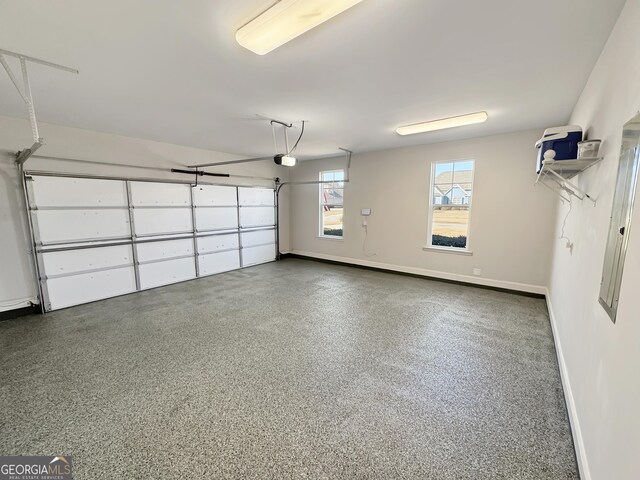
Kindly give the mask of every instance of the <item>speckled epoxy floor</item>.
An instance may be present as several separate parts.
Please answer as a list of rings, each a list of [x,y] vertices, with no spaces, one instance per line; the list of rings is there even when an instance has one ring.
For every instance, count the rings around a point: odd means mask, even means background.
[[[292,259],[46,314],[0,322],[0,454],[73,454],[76,479],[209,478],[283,478],[570,479],[578,477],[549,323],[544,300],[426,280]]]

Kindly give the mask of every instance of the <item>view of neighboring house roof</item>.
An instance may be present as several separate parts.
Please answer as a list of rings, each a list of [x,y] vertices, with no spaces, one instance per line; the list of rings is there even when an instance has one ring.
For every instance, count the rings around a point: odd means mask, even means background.
[[[466,196],[466,197],[470,196],[470,189],[465,189],[460,186],[461,185],[455,184],[445,193],[445,195],[450,196],[455,196],[457,192],[459,196]]]
[[[469,170],[465,170],[461,171],[457,171],[453,172],[449,171],[443,172],[437,175],[435,179],[435,184],[440,186],[448,184],[470,184],[473,180],[473,171]]]
[[[470,196],[471,189],[466,189],[457,184],[449,186],[440,186],[444,188],[436,186],[434,191],[436,197],[441,196],[446,196],[444,195],[450,196],[451,192],[458,190],[462,195],[466,196]],[[450,187],[445,189],[444,187]]]
[[[326,189],[324,191],[324,199],[325,203],[332,205],[341,205],[343,202],[343,195],[342,190]]]
[[[438,174],[435,179],[434,191],[435,205],[469,205],[471,201],[471,197],[473,176],[473,171],[470,170],[454,171],[449,171]]]

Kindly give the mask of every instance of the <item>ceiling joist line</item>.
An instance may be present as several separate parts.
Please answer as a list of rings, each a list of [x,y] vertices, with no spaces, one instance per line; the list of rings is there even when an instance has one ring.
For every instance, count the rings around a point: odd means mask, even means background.
[[[30,83],[27,67],[27,62],[34,63],[71,73],[78,74],[78,70],[33,57],[2,49],[0,49],[0,62],[17,91],[27,107],[32,131],[33,140],[34,142],[31,147],[24,149],[16,153],[16,162],[20,166],[40,148],[44,143],[44,139],[40,137]],[[20,86],[17,77],[6,60],[5,55],[14,57],[19,60],[22,77],[22,86]]]

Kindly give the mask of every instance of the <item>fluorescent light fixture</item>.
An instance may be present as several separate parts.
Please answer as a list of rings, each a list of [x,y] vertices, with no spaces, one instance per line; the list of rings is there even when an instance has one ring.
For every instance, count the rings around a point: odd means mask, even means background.
[[[297,162],[296,158],[292,156],[281,154],[279,154],[274,157],[274,161],[277,165],[288,166],[288,167],[295,166]]]
[[[480,112],[464,115],[440,119],[406,126],[402,126],[396,129],[396,132],[400,135],[408,135],[428,132],[432,131],[481,123],[485,122],[488,118],[487,112],[483,111]]]
[[[363,0],[280,0],[274,5],[240,28],[236,33],[236,39],[240,45],[259,55],[264,55],[361,2]]]

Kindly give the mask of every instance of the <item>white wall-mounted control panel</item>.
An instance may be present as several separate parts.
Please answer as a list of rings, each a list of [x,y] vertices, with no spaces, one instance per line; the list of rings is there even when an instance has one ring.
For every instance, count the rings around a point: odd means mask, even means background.
[[[365,208],[361,209],[361,215],[364,216],[370,216],[371,214],[371,209],[369,208]]]

